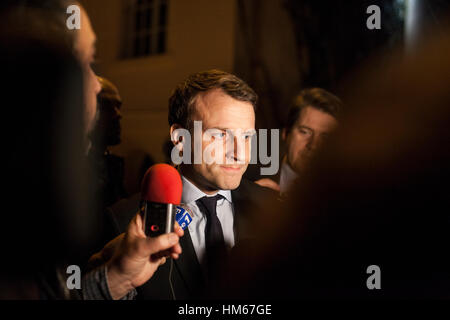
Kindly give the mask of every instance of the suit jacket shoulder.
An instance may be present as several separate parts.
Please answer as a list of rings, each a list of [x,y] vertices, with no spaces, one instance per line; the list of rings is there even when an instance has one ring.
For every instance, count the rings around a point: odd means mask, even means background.
[[[267,198],[271,199],[277,197],[277,193],[273,190],[268,188],[263,187],[251,181],[246,179],[242,179],[241,183],[238,188],[232,191],[234,201],[235,196],[239,202],[244,199],[249,202],[256,204],[261,203],[261,201]]]
[[[267,209],[271,207],[277,200],[278,194],[274,190],[260,186],[252,181],[243,178],[239,187],[232,191],[232,195],[235,213],[235,234],[237,241],[240,241],[252,239],[256,237],[254,224],[258,222],[263,214],[268,214]]]
[[[255,183],[244,178],[238,188],[232,191],[232,197],[235,207],[235,211],[239,220],[241,215],[246,215],[257,209],[264,208],[266,203],[277,198],[277,193],[271,189],[262,187]],[[140,202],[140,193],[137,193],[126,199],[123,199],[107,209],[107,213],[112,219],[116,234],[119,234],[126,231],[127,226],[131,220],[138,211]]]

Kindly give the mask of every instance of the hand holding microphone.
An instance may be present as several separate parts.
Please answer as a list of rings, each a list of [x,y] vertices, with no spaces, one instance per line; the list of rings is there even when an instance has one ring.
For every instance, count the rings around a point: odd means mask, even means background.
[[[183,230],[175,221],[175,212],[174,205],[180,204],[182,188],[181,179],[175,168],[164,164],[158,164],[151,167],[147,172],[143,180],[141,195],[142,203],[141,209],[135,216],[129,225],[126,233],[120,235],[106,245],[101,254],[105,259],[107,254],[113,257],[107,259],[108,275],[108,285],[113,299],[119,299],[135,288],[142,285],[150,279],[159,266],[163,264],[169,256],[176,260],[181,252],[181,248],[178,241],[183,234]]]
[[[146,237],[142,229],[143,225],[141,215],[138,213],[131,222],[126,233],[119,236],[110,242],[107,246],[114,246],[113,250],[114,254],[107,264],[108,268],[108,285],[113,299],[119,299],[133,289],[142,285],[150,279],[159,266],[165,263],[167,254],[176,260],[182,251],[178,241],[183,234],[183,230],[177,225],[174,228],[176,232],[161,235],[157,237]]]

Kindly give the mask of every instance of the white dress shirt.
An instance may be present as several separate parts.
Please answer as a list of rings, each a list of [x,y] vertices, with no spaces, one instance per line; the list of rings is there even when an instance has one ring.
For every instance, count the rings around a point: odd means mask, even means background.
[[[197,200],[205,196],[213,196],[206,194],[197,188],[196,186],[183,176],[182,177],[183,189],[181,203],[185,204],[191,211],[193,215],[192,220],[188,227],[188,228],[199,263],[204,267],[205,246],[205,230],[207,218],[199,209],[196,203]],[[218,200],[216,209],[217,215],[222,227],[225,243],[228,248],[232,248],[235,244],[233,224],[234,222],[234,212],[232,203],[231,190],[220,190],[217,194],[221,194],[224,198]]]
[[[280,184],[279,182],[280,190],[280,194],[283,194],[287,192],[295,181],[297,179],[298,175],[289,165],[287,161],[283,161],[281,168],[280,177]]]

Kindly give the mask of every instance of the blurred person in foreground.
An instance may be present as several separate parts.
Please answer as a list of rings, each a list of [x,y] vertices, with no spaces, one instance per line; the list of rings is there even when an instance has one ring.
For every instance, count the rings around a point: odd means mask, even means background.
[[[289,110],[286,122],[282,130],[282,139],[286,146],[285,156],[283,158],[281,167],[277,175],[257,180],[256,183],[262,186],[271,188],[277,191],[282,195],[286,195],[289,189],[296,180],[311,166],[311,162],[318,149],[337,126],[338,122],[338,116],[342,108],[342,103],[339,98],[327,91],[321,88],[310,88],[303,90],[298,94]]]
[[[0,28],[0,64],[2,68],[2,88],[4,92],[5,116],[10,126],[2,126],[3,135],[8,137],[5,146],[6,172],[4,182],[8,189],[4,194],[8,202],[15,204],[13,212],[3,215],[3,223],[7,226],[1,236],[3,262],[0,274],[0,299],[110,299],[131,298],[135,295],[133,289],[152,276],[157,267],[165,262],[167,255],[176,259],[181,252],[177,239],[184,233],[176,226],[176,232],[151,239],[144,237],[140,216],[134,217],[126,231],[111,242],[101,253],[105,258],[105,264],[84,276],[81,292],[68,289],[66,268],[78,251],[84,249],[96,231],[92,218],[92,201],[89,197],[90,178],[87,174],[86,153],[89,148],[88,135],[92,127],[96,109],[96,95],[99,90],[99,85],[90,65],[93,61],[95,36],[86,13],[82,8],[82,27],[80,31],[69,32],[65,26],[67,6],[77,2],[50,1],[25,1],[2,5]],[[25,78],[27,92],[23,95],[23,85]],[[34,161],[30,166],[29,157],[30,153]]]
[[[291,299],[333,298],[338,299],[429,298],[450,299],[450,256],[447,251],[450,240],[450,202],[448,181],[450,177],[450,64],[450,33],[448,28],[423,42],[416,53],[406,56],[401,52],[378,59],[349,80],[341,91],[346,103],[346,111],[338,130],[318,155],[308,173],[296,184],[284,209],[286,214],[276,220],[261,222],[257,229],[266,236],[254,247],[242,249],[229,273],[234,280],[224,279],[224,285],[233,298],[236,292],[242,293],[240,297]],[[379,266],[380,289],[369,289],[370,277],[373,273],[368,271],[370,266]]]

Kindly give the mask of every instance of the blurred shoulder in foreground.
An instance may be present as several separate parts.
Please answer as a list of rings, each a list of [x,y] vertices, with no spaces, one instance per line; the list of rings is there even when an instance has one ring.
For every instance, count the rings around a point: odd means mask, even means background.
[[[279,219],[268,221],[259,227],[260,239],[256,246],[242,249],[230,273],[238,280],[224,284],[232,293],[241,292],[242,297],[267,298],[450,298],[450,267],[448,251],[450,240],[450,201],[448,184],[450,176],[450,64],[450,34],[448,29],[437,37],[427,40],[415,54],[406,56],[401,52],[372,61],[371,65],[349,80],[340,94],[347,106],[339,129],[318,155],[311,169],[296,186],[288,202],[283,209],[274,206],[273,210],[286,211]],[[377,265],[381,272],[381,290],[369,290],[366,284],[368,277],[367,267]]]

